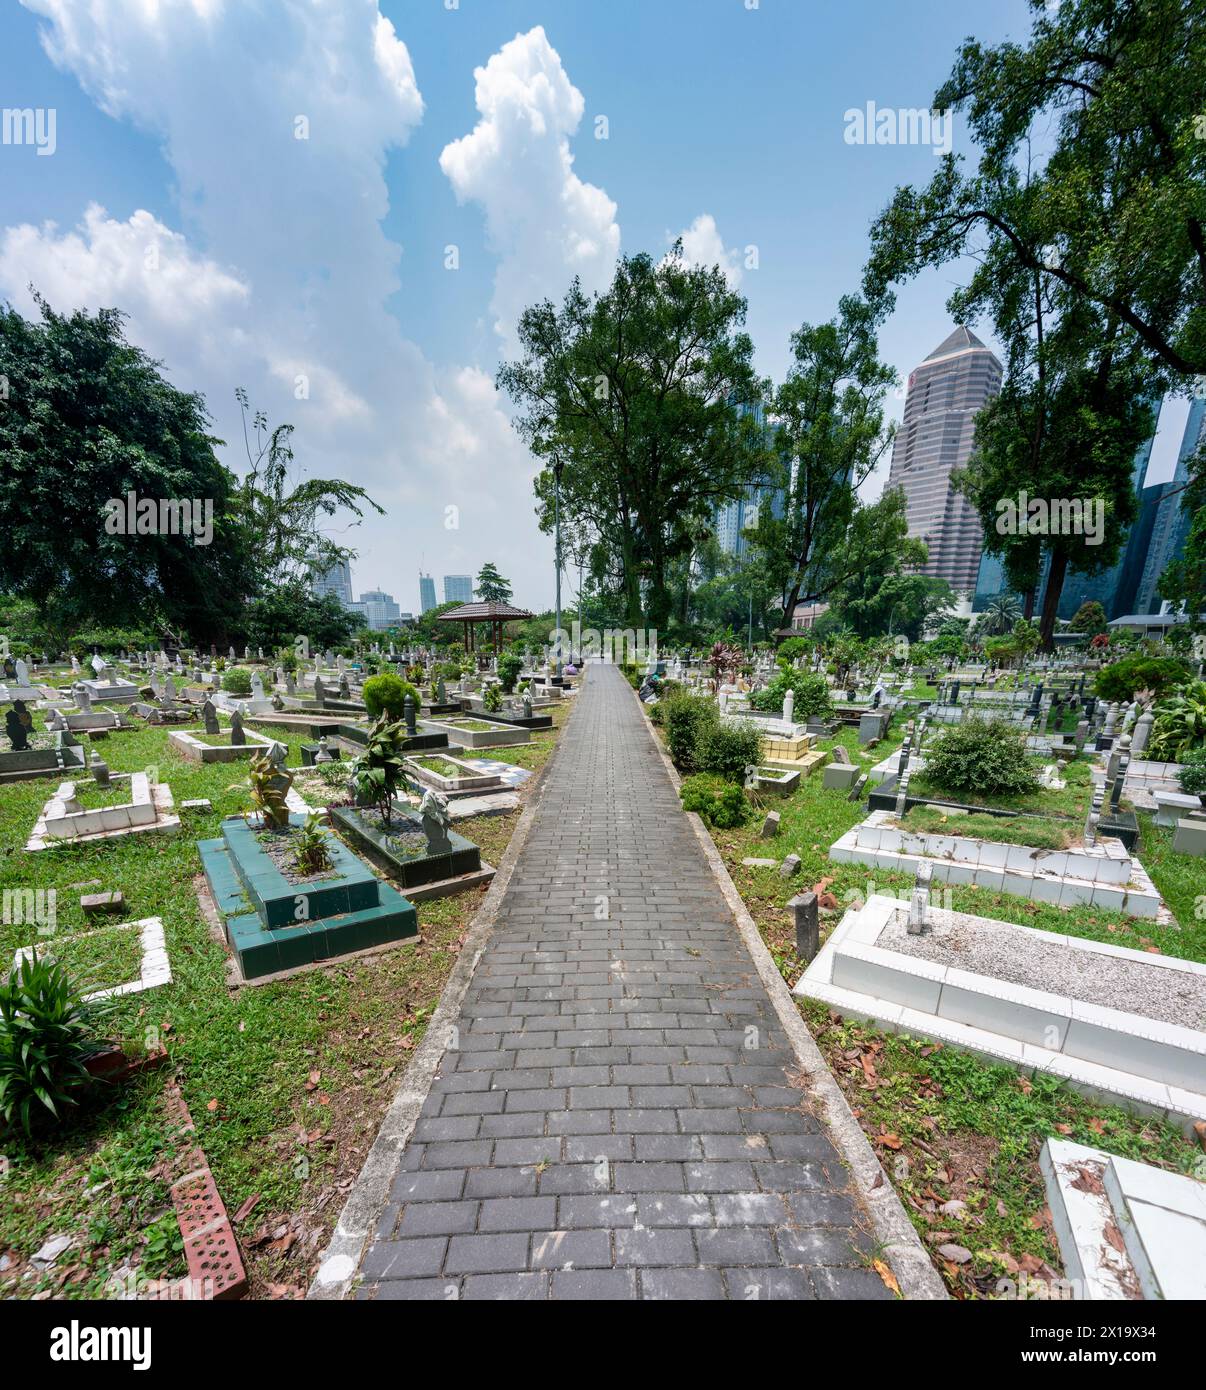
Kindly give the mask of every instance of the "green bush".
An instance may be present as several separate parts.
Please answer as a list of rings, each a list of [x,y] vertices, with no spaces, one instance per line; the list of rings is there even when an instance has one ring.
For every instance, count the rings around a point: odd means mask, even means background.
[[[681,682],[668,679],[663,679],[658,686],[658,702],[647,706],[648,712],[651,722],[658,726],[663,726],[667,701],[685,690]]]
[[[715,704],[708,697],[679,694],[665,702],[662,722],[666,732],[666,743],[673,762],[679,770],[688,773],[697,771],[696,753],[702,731],[719,723],[719,713]]]
[[[1035,763],[1027,754],[1024,736],[1012,725],[1004,721],[969,718],[942,731],[924,746],[925,778],[936,786],[947,790],[1004,795],[1021,795],[1037,790],[1039,783]]]
[[[100,1048],[96,1029],[110,1007],[97,1001],[84,1002],[83,989],[58,962],[34,952],[22,958],[0,982],[0,1128],[21,1128],[29,1135],[37,1118],[63,1121],[65,1109],[78,1103],[78,1094],[90,1081],[84,1061]]]
[[[796,721],[803,721],[814,716],[824,716],[832,711],[829,689],[824,676],[818,673],[790,669],[779,672],[764,689],[755,693],[750,701],[753,708],[768,712],[781,711],[788,688],[795,692],[793,716]]]
[[[383,715],[394,721],[403,718],[405,697],[409,694],[413,700],[416,714],[419,710],[420,700],[419,693],[415,686],[393,673],[384,673],[369,678],[363,685],[363,699],[370,717],[378,719]]]
[[[1155,709],[1155,718],[1151,739],[1151,756],[1159,760],[1184,762],[1194,753],[1206,747],[1206,681],[1194,681],[1159,702]]]
[[[223,672],[221,684],[223,690],[237,697],[248,697],[251,693],[251,673],[244,668],[235,667]]]
[[[485,712],[494,713],[502,709],[504,696],[501,686],[497,684],[492,684],[485,689],[483,696],[483,705]]]
[[[1185,663],[1173,658],[1150,657],[1141,654],[1123,658],[1103,668],[1095,678],[1094,692],[1101,698],[1110,701],[1130,700],[1138,690],[1151,690],[1158,697],[1189,679],[1191,673]]]
[[[509,695],[514,692],[515,685],[523,666],[522,658],[515,653],[505,652],[498,660],[497,672],[504,693]]]
[[[1206,746],[1187,755],[1177,775],[1182,790],[1185,794],[1202,796],[1206,793]]]
[[[741,786],[724,780],[714,775],[703,773],[688,778],[682,783],[680,794],[684,810],[697,813],[708,823],[718,828],[731,828],[742,825],[748,820],[751,809]]]
[[[730,782],[744,783],[746,767],[759,763],[761,756],[761,734],[757,728],[748,723],[715,724],[701,726],[693,759],[698,770],[718,775]]]

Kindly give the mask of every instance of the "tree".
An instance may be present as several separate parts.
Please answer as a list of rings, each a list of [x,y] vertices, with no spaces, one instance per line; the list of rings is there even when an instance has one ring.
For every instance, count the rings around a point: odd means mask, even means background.
[[[933,105],[939,109],[966,110],[981,153],[976,173],[967,175],[949,153],[926,189],[900,188],[873,228],[867,287],[873,294],[927,266],[940,265],[971,252],[1007,255],[1025,272],[1055,282],[1070,302],[1134,335],[1151,362],[1174,378],[1206,373],[1206,153],[1201,96],[1206,87],[1206,33],[1199,0],[1064,0],[1058,7],[1032,0],[1033,26],[1027,45],[1010,42],[988,48],[968,39]],[[1017,172],[1034,139],[1051,149],[1040,171],[1022,183]]]
[[[1091,637],[1107,630],[1107,621],[1104,607],[1098,600],[1088,600],[1083,602],[1070,622],[1070,629],[1075,632],[1087,634]]]
[[[791,338],[794,362],[774,397],[773,410],[779,424],[776,440],[776,468],[787,498],[784,515],[777,518],[769,508],[760,513],[755,536],[781,585],[784,622],[789,622],[797,602],[819,600],[853,579],[863,562],[845,543],[859,506],[857,493],[888,448],[895,431],[884,425],[883,402],[887,391],[897,380],[894,370],[878,359],[877,329],[883,318],[884,306],[847,295],[840,300],[837,318],[817,326],[805,323]],[[893,518],[866,508],[871,518],[883,517],[895,531]]]
[[[249,603],[242,620],[242,632],[248,645],[269,650],[291,645],[299,637],[305,637],[321,650],[344,647],[354,634],[365,627],[364,615],[345,608],[336,595],[329,593],[316,597],[306,581],[299,576],[278,583],[266,586],[264,592]]]
[[[254,579],[249,550],[233,507],[235,479],[217,460],[202,397],[177,390],[161,375],[158,364],[125,340],[122,314],[114,308],[60,315],[36,294],[41,319],[29,322],[9,306],[0,306],[0,379],[7,381],[7,400],[0,408],[0,526],[6,541],[0,552],[0,590],[32,602],[55,645],[62,647],[69,632],[95,619],[111,626],[188,628],[197,637],[220,637],[235,620]]]
[[[991,599],[977,621],[977,632],[984,636],[1001,636],[1011,631],[1017,620],[1023,616],[1021,606],[1014,594],[1002,593]]]
[[[361,520],[365,506],[384,516],[384,510],[360,487],[338,479],[311,479],[295,483],[291,475],[295,455],[291,443],[294,427],[286,423],[269,431],[267,414],[256,410],[248,427],[249,397],[241,387],[235,393],[241,409],[245,449],[250,467],[239,488],[239,502],[250,541],[266,583],[278,584],[311,571],[324,573],[338,564],[355,557],[356,552],[333,542],[319,530],[319,518],[334,516],[342,507]]]
[[[484,602],[496,601],[509,604],[512,596],[512,587],[509,581],[504,578],[493,563],[486,562],[477,576],[476,593],[477,598]]]
[[[767,462],[762,431],[751,413],[763,392],[752,365],[752,342],[742,331],[746,302],[730,288],[720,267],[690,267],[679,242],[661,262],[644,253],[621,258],[607,291],[588,297],[576,279],[558,309],[549,300],[525,310],[518,325],[522,359],[502,364],[496,381],[521,410],[515,428],[546,465],[536,482],[539,523],[546,532],[553,529],[554,481],[560,464],[560,505],[569,559],[589,564],[593,581],[621,586],[625,626],[664,628],[671,611],[670,568],[676,559],[689,554],[704,535],[712,511],[761,474]]]
[[[919,639],[928,621],[952,603],[954,596],[948,581],[914,571],[906,572],[886,570],[869,563],[845,582],[832,596],[832,607],[839,620],[848,625],[857,636],[865,639],[885,634],[906,636],[912,641]]]

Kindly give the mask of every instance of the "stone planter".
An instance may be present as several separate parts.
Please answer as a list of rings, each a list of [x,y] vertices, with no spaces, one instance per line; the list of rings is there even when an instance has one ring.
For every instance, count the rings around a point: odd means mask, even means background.
[[[422,833],[420,819],[406,808],[396,808],[393,817],[395,823],[390,834],[373,818],[367,817],[360,808],[337,806],[329,808],[330,821],[348,838],[365,857],[382,868],[408,890],[466,875],[475,876],[465,887],[478,886],[483,867],[479,847],[450,828],[447,832],[450,848],[446,853],[433,854],[423,845],[408,846],[400,842],[399,835],[416,837]]]

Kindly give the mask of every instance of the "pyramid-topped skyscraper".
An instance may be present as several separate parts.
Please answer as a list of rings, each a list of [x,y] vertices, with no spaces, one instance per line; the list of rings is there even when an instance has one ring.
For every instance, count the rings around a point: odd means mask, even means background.
[[[983,538],[979,517],[965,497],[951,488],[951,474],[965,466],[973,446],[975,415],[1000,388],[1003,368],[994,353],[966,327],[957,327],[909,376],[903,421],[895,441],[888,486],[902,488],[906,497],[909,534],[926,542],[930,557],[922,572],[948,580],[954,590],[971,596],[975,589]]]

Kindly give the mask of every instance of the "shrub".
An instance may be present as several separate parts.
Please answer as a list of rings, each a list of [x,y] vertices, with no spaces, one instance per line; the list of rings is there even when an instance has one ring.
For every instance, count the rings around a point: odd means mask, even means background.
[[[483,696],[483,705],[485,712],[494,713],[501,710],[504,698],[502,689],[499,684],[492,684],[485,689]]]
[[[758,764],[761,756],[761,735],[757,728],[750,724],[742,722],[729,724],[719,723],[701,726],[693,760],[698,770],[718,775],[730,782],[744,783],[746,767]]]
[[[251,693],[251,673],[244,668],[235,667],[223,672],[221,684],[223,690],[237,697],[248,697]]]
[[[708,823],[718,828],[732,828],[745,823],[750,813],[750,807],[742,787],[710,774],[698,774],[688,778],[682,783],[680,794],[684,810],[697,813]]]
[[[1024,738],[1015,727],[1003,721],[971,718],[944,730],[924,746],[925,778],[936,786],[950,790],[989,794],[1018,795],[1036,791],[1039,782],[1034,762],[1028,757]]]
[[[370,729],[364,751],[353,763],[350,780],[359,802],[377,807],[387,828],[391,822],[393,796],[405,780],[404,761],[407,736],[404,724],[381,716]]]
[[[1157,705],[1151,739],[1151,754],[1156,759],[1172,761],[1186,761],[1193,753],[1206,747],[1206,681],[1193,681],[1177,692],[1168,696]]]
[[[522,658],[514,653],[506,652],[498,659],[497,673],[505,694],[512,694],[523,665]]]
[[[1130,700],[1138,690],[1149,689],[1158,697],[1189,679],[1190,672],[1185,663],[1175,659],[1136,655],[1123,658],[1107,666],[1097,674],[1094,687],[1096,695],[1108,701]]]
[[[332,867],[328,833],[324,830],[320,813],[312,810],[307,816],[294,841],[293,848],[293,866],[302,875],[316,874]]]
[[[781,710],[788,688],[795,692],[793,716],[798,721],[831,713],[831,705],[829,688],[822,674],[789,669],[780,671],[765,688],[752,696],[750,702],[755,709],[776,712]]]
[[[790,637],[782,642],[775,654],[775,661],[781,666],[789,666],[798,658],[803,656],[808,652],[810,645],[807,639],[800,637]]]
[[[658,726],[664,726],[665,711],[667,702],[675,696],[684,691],[684,687],[681,682],[663,678],[658,687],[658,702],[647,706],[648,712],[651,722]]]
[[[665,702],[665,712],[663,717],[667,746],[674,764],[682,771],[689,773],[697,770],[696,751],[703,730],[719,723],[719,713],[714,703],[706,697],[680,694]]]
[[[1182,790],[1185,794],[1203,796],[1206,792],[1206,746],[1187,755],[1177,775]]]
[[[58,962],[33,952],[14,965],[0,984],[0,1120],[7,1129],[19,1126],[29,1135],[36,1118],[50,1116],[61,1123],[65,1109],[76,1104],[79,1091],[90,1081],[84,1061],[99,1048],[96,1029],[108,1008],[98,1001],[84,1002],[81,987]]]
[[[373,676],[363,683],[363,698],[369,715],[376,720],[384,715],[395,722],[403,717],[405,708],[405,697],[409,694],[413,699],[416,713],[419,709],[420,699],[417,688],[392,672]]]

